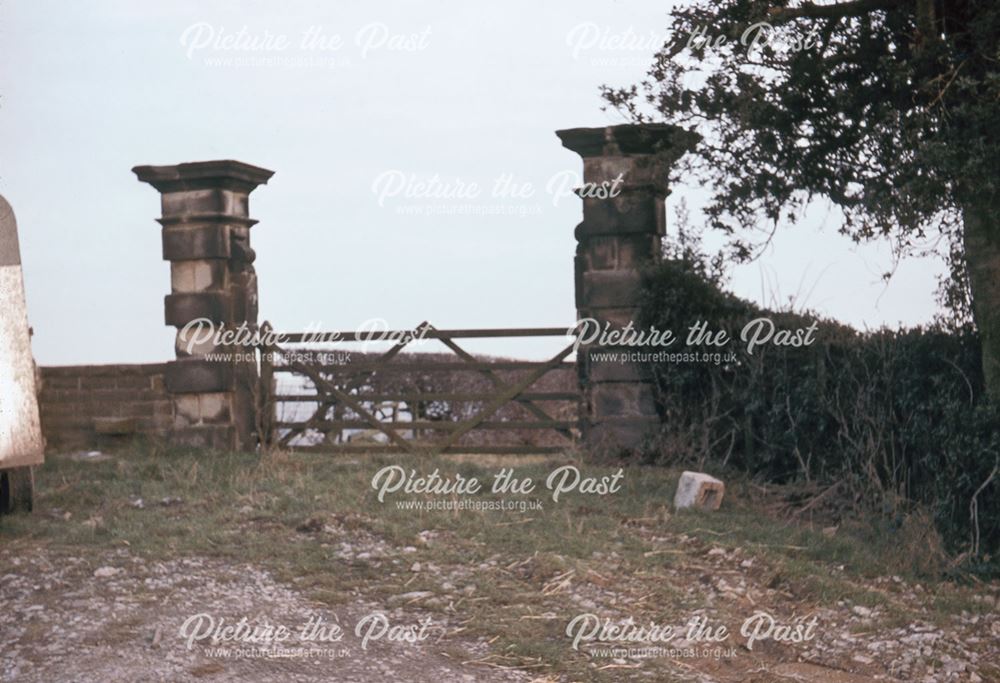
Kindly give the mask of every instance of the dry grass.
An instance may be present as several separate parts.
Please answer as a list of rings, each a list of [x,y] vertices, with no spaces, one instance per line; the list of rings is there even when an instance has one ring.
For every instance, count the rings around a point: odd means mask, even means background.
[[[655,467],[627,467],[622,491],[601,497],[570,494],[554,504],[544,490],[523,498],[543,500],[544,510],[489,512],[436,512],[398,509],[391,500],[379,503],[370,484],[374,471],[389,463],[489,480],[500,467],[514,467],[518,476],[542,481],[555,464],[576,463],[586,474],[609,475],[618,468],[584,463],[571,456],[552,458],[449,456],[418,461],[385,456],[341,458],[319,455],[210,453],[145,447],[94,464],[53,457],[39,472],[37,514],[0,521],[0,540],[15,552],[37,542],[66,553],[84,554],[124,545],[144,557],[212,556],[259,564],[315,599],[334,605],[360,597],[382,602],[403,594],[427,590],[428,596],[411,599],[419,609],[463,616],[454,634],[489,642],[491,655],[481,665],[523,668],[549,680],[619,680],[617,669],[603,669],[582,653],[571,651],[564,633],[569,616],[591,609],[661,622],[705,605],[691,587],[716,570],[705,553],[716,547],[752,560],[745,577],[785,596],[797,606],[832,605],[839,601],[880,607],[895,620],[911,618],[908,608],[870,585],[870,577],[889,575],[925,580],[934,568],[914,565],[914,542],[922,534],[916,520],[897,537],[856,535],[844,528],[832,535],[821,524],[775,518],[765,511],[760,490],[748,481],[730,481],[725,504],[717,514],[675,514],[670,507],[677,472]],[[935,615],[943,621],[972,603],[954,597],[934,602]],[[353,551],[337,553],[348,538]],[[724,618],[727,606],[716,606]]]

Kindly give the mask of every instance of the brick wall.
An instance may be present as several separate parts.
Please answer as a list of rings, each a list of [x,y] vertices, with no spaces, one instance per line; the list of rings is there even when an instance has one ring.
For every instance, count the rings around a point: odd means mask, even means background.
[[[42,430],[49,449],[94,448],[135,435],[163,436],[172,427],[172,403],[164,388],[164,364],[39,367],[41,384],[39,400]]]

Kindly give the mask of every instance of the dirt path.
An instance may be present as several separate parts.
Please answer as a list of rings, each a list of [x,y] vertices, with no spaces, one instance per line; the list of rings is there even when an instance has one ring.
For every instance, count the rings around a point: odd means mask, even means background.
[[[123,549],[82,557],[58,555],[39,543],[24,539],[8,549],[15,554],[0,579],[0,599],[5,615],[0,635],[0,680],[33,683],[131,681],[335,681],[349,683],[375,681],[539,681],[524,671],[483,667],[490,650],[486,643],[458,638],[460,616],[420,610],[420,593],[387,596],[381,605],[364,596],[335,609],[311,600],[255,566],[197,557],[161,562],[146,562]],[[797,646],[801,661],[788,661],[788,647],[763,641],[751,652],[742,647],[736,657],[657,660],[596,658],[596,666],[620,669],[620,680],[668,680],[845,683],[872,681],[985,681],[974,672],[998,653],[1000,618],[959,615],[948,630],[921,623],[886,625],[883,613],[843,603],[814,611],[823,626],[814,641]],[[796,610],[796,601],[785,591],[760,585],[752,563],[739,553],[694,546],[677,582],[688,585],[696,601],[749,613],[758,608],[780,614]],[[602,587],[575,580],[570,597],[583,611],[629,609],[642,589],[627,579]],[[210,628],[235,625],[245,617],[249,626],[288,626],[290,637],[278,643],[282,651],[261,652],[269,645],[249,641],[211,643]],[[874,585],[897,601],[918,602],[928,596],[891,578]],[[312,639],[300,639],[301,628],[311,623],[325,629],[340,625],[342,637],[328,643],[317,628]],[[402,627],[396,642],[390,642],[384,625]],[[868,676],[848,673],[844,669],[867,670]],[[721,579],[697,580],[710,574]]]
[[[42,548],[34,548],[16,563],[18,571],[0,576],[0,602],[4,609],[4,623],[0,633],[0,680],[45,683],[56,681],[92,682],[177,681],[407,681],[525,681],[531,678],[522,672],[492,669],[461,663],[479,658],[482,646],[448,639],[447,654],[438,639],[445,625],[435,615],[419,642],[388,642],[389,632],[375,613],[384,614],[390,627],[405,626],[399,637],[420,638],[423,614],[404,605],[385,608],[360,600],[336,611],[308,600],[294,589],[276,582],[268,573],[250,566],[193,558],[150,564],[123,551],[104,557],[101,567],[81,558],[53,556]],[[227,625],[246,617],[250,624],[285,625],[292,633],[279,656],[262,654],[253,643],[227,642],[214,647],[208,638],[193,641],[190,650],[185,636],[199,636],[210,629],[210,618]],[[324,642],[317,627],[314,641],[300,641],[299,632],[311,620],[322,629],[338,623],[344,631],[339,642]],[[368,642],[354,632],[359,621],[363,623]],[[185,621],[200,614],[209,616],[191,622],[182,632]]]

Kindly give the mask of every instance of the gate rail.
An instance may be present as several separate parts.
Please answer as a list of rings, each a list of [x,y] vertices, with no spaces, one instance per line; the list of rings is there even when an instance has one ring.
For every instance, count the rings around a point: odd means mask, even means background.
[[[437,329],[425,321],[413,331],[388,331],[379,334],[397,342],[380,356],[345,365],[303,360],[304,353],[287,346],[298,344],[358,342],[372,341],[370,332],[314,332],[281,334],[282,346],[268,340],[261,346],[262,411],[269,416],[268,441],[283,447],[341,452],[438,454],[450,452],[473,453],[557,453],[575,444],[578,435],[580,394],[574,376],[573,390],[552,391],[530,390],[541,378],[553,371],[575,369],[575,362],[565,360],[576,349],[574,341],[546,361],[482,361],[457,344],[456,339],[568,336],[567,328]],[[386,375],[470,371],[490,382],[491,389],[485,392],[391,390],[378,386]],[[462,437],[476,430],[550,430],[560,435],[560,445],[513,444],[497,445],[461,445]],[[463,420],[421,419],[419,406],[431,402],[480,403],[479,409]],[[394,360],[414,339],[438,339],[459,360],[451,361],[413,359],[417,354]],[[282,393],[276,390],[275,375],[288,373],[308,379],[316,393]],[[276,405],[283,404],[316,404],[310,416],[303,420],[276,419]],[[344,440],[348,430],[367,429],[385,436],[386,442],[357,444]],[[387,403],[397,408],[403,404],[414,418],[407,421],[385,420],[376,404]],[[573,403],[573,419],[558,419],[539,404],[548,402]],[[499,411],[510,403],[521,407],[531,419],[497,419]],[[310,432],[324,435],[322,444],[295,445],[296,440],[307,438]],[[429,434],[443,434],[431,440],[421,438]],[[513,377],[503,377],[500,373],[521,373]],[[270,325],[265,322],[261,331],[270,332]],[[274,337],[264,333],[264,340]]]

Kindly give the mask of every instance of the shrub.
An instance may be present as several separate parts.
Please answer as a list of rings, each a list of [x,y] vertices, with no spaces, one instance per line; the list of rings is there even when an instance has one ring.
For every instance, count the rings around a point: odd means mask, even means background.
[[[674,461],[725,464],[777,483],[795,480],[842,482],[853,500],[899,521],[916,506],[929,510],[951,550],[982,558],[1000,548],[1000,473],[1000,411],[985,399],[978,338],[972,329],[949,330],[939,326],[862,333],[836,322],[792,313],[767,311],[725,292],[699,261],[681,256],[657,265],[646,273],[640,312],[641,325],[675,330],[682,346],[687,328],[696,321],[707,321],[711,330],[725,329],[732,340],[724,350],[736,352],[736,361],[725,363],[658,363],[653,369],[663,429],[657,457]],[[748,355],[738,336],[745,323],[768,316],[779,328],[802,328],[819,321],[814,344],[796,348],[764,345]]]

